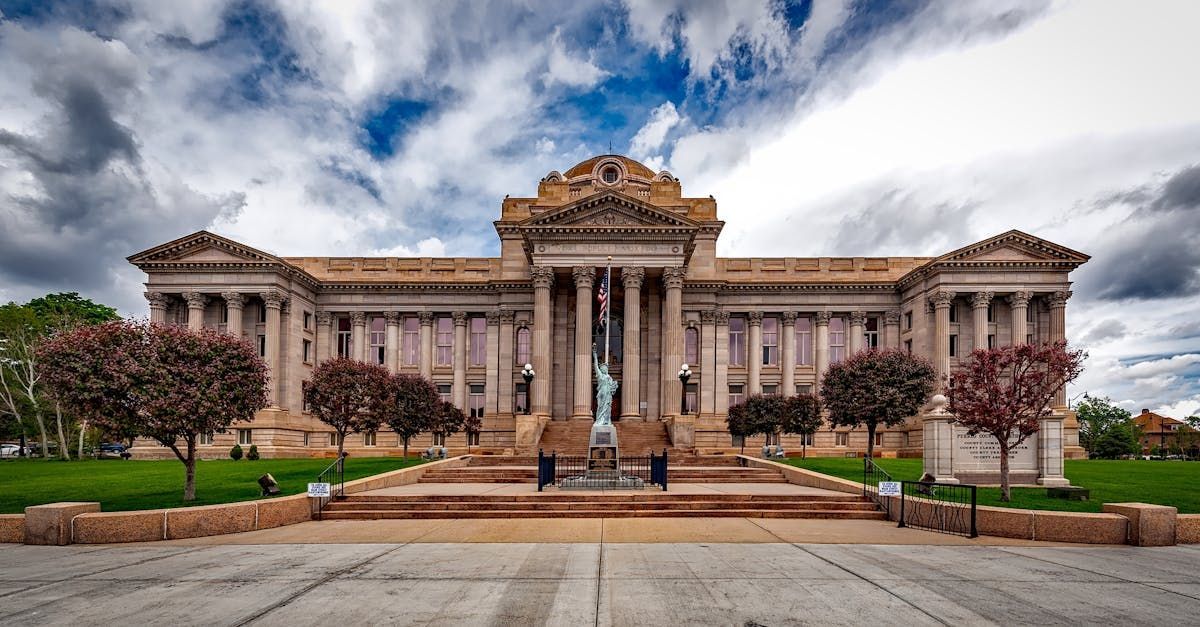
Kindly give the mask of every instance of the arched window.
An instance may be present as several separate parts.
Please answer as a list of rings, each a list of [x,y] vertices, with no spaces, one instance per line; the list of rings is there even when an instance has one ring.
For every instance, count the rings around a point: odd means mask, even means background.
[[[699,343],[699,331],[694,327],[689,327],[685,329],[685,362],[693,366],[698,363]]]
[[[515,359],[516,365],[521,366],[530,362],[530,331],[528,327],[523,326],[518,328],[516,335],[516,344]]]

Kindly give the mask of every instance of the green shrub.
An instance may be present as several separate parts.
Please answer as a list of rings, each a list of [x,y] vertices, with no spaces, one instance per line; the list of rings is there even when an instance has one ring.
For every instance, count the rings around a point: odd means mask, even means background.
[[[239,444],[235,444],[231,450],[229,454],[232,459],[236,461],[242,459],[243,455],[243,450]]]
[[[260,456],[258,451],[257,446],[252,444],[246,456],[248,460],[253,461],[260,459]]]

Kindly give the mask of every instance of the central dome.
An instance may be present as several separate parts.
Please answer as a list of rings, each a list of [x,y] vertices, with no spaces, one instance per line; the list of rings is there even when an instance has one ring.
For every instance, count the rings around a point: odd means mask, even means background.
[[[627,172],[631,175],[646,179],[652,179],[655,175],[648,167],[637,161],[621,155],[599,155],[579,163],[566,171],[565,175],[567,179],[590,174],[594,171],[598,162],[605,160],[621,162]]]

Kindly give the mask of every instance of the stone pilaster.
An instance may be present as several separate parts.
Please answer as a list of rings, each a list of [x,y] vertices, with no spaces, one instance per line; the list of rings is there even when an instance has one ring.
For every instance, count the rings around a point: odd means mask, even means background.
[[[499,341],[499,335],[501,311],[497,309],[492,309],[486,312],[486,345],[485,368],[485,397],[484,414],[488,416],[495,416],[498,411]]]
[[[572,413],[573,417],[587,418],[591,416],[592,380],[591,346],[592,342],[592,295],[595,276],[595,268],[591,266],[574,266],[572,274],[576,291],[574,371],[573,384],[573,404]]]
[[[849,323],[847,347],[849,355],[854,355],[862,350],[864,346],[864,332],[866,317],[866,313],[862,311],[852,311],[849,316]]]
[[[533,414],[546,416],[550,415],[550,378],[551,326],[553,313],[551,307],[551,291],[554,281],[554,269],[548,266],[533,266],[530,270],[534,293],[534,325],[531,339],[532,363],[536,376],[533,382],[531,393],[531,410]]]
[[[621,393],[622,404],[620,416],[632,418],[640,416],[641,386],[641,345],[640,295],[645,275],[644,267],[622,267],[621,278],[624,290],[623,350]]]
[[[678,415],[681,409],[682,389],[677,373],[684,360],[682,313],[682,295],[684,280],[687,273],[686,267],[667,267],[663,269],[664,301],[664,324],[663,334],[665,363],[661,365],[663,388],[662,415]]]
[[[402,322],[400,312],[394,311],[389,311],[384,314],[386,323],[385,348],[385,365],[389,372],[396,373],[399,369],[399,354],[400,326]]]
[[[236,292],[228,291],[221,294],[225,302],[226,310],[226,332],[230,335],[241,338],[243,331],[243,315],[245,302],[245,298],[243,294]]]
[[[890,349],[898,349],[900,346],[900,330],[899,326],[901,315],[900,310],[887,310],[884,315],[884,347]]]
[[[820,311],[813,315],[815,342],[814,361],[816,380],[816,388],[819,389],[823,377],[828,368],[830,359],[829,338],[829,323],[832,317],[829,311]]]
[[[934,335],[932,341],[933,345],[934,365],[938,376],[939,386],[944,388],[945,382],[950,373],[949,356],[949,343],[950,329],[949,314],[950,308],[956,296],[956,292],[945,290],[938,290],[931,295],[930,302],[934,310]]]
[[[332,326],[334,319],[332,312],[326,311],[317,311],[315,315],[317,327],[317,353],[319,356],[318,361],[323,361],[332,358],[334,354],[334,339]]]
[[[972,294],[971,301],[973,314],[974,346],[975,349],[986,349],[988,345],[987,341],[989,326],[987,318],[987,312],[995,294],[991,291],[980,291]]]
[[[366,331],[367,317],[365,312],[350,312],[351,328],[352,333],[351,338],[352,349],[350,355],[355,359],[362,361],[366,361],[368,349],[367,348]]]
[[[1052,343],[1066,340],[1065,329],[1065,309],[1067,301],[1073,294],[1068,290],[1059,290],[1050,294],[1046,301],[1050,310],[1049,341]],[[1065,388],[1060,388],[1054,399],[1054,408],[1066,408]]]
[[[782,331],[781,336],[781,390],[782,396],[789,397],[795,394],[796,343],[795,331],[796,313],[791,311],[784,311],[781,316]]]
[[[513,401],[514,392],[513,385],[513,375],[514,369],[520,369],[523,365],[516,365],[514,352],[515,334],[515,312],[501,307],[499,315],[498,359],[497,412],[501,414],[512,414],[514,410]]]
[[[433,326],[435,318],[433,312],[423,311],[418,313],[420,325],[420,331],[419,338],[420,342],[419,355],[419,373],[421,377],[432,380],[434,343],[433,338]]]
[[[270,380],[268,392],[270,405],[275,408],[279,406],[282,377],[280,358],[281,311],[286,300],[286,296],[281,292],[273,289],[259,294],[266,307],[266,322],[265,326],[266,348],[266,361],[270,371]]]
[[[205,308],[208,302],[208,297],[202,293],[196,292],[187,292],[182,295],[186,301],[188,312],[187,325],[190,330],[200,330],[203,326],[203,317]]]
[[[1007,301],[1010,306],[1011,316],[1011,344],[1015,346],[1025,344],[1028,336],[1028,307],[1033,294],[1029,291],[1016,291],[1007,297]]]
[[[454,327],[452,402],[466,413],[467,407],[466,401],[467,395],[466,383],[467,355],[467,325],[468,317],[466,311],[453,311],[452,316]]]
[[[747,394],[761,394],[762,343],[762,323],[763,313],[759,311],[750,311],[747,316],[748,335],[747,374]]]
[[[149,304],[150,316],[150,322],[157,324],[166,324],[166,312],[169,301],[169,297],[161,292],[145,292],[144,295]]]

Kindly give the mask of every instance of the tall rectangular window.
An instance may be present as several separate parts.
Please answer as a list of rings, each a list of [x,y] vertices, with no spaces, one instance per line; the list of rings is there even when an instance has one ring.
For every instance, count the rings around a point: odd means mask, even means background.
[[[449,317],[437,317],[436,324],[436,366],[449,366],[453,365],[453,320]]]
[[[525,413],[528,408],[528,391],[526,383],[516,383],[514,390],[514,413],[521,414]]]
[[[730,385],[728,389],[728,403],[731,407],[744,401],[744,385]]]
[[[521,366],[530,362],[530,329],[525,326],[517,328],[516,335],[516,342],[515,359],[516,365]]]
[[[385,360],[386,322],[385,318],[381,317],[373,317],[369,319],[369,354],[368,359],[374,363],[379,364],[383,364]]]
[[[762,320],[762,364],[772,366],[778,365],[779,361],[778,341],[779,337],[778,330],[778,318],[774,317],[764,317]]]
[[[839,363],[845,359],[846,355],[846,331],[844,318],[838,317],[832,317],[829,322],[829,339],[830,363]]]
[[[486,318],[478,317],[470,318],[469,324],[470,338],[470,355],[469,364],[472,366],[485,366],[487,357],[487,323]]]
[[[806,317],[796,319],[796,352],[798,365],[812,365],[812,352],[813,348],[811,319]]]
[[[694,368],[698,361],[698,355],[699,331],[694,327],[689,327],[685,329],[685,362],[689,364]]]
[[[449,384],[439,384],[437,387],[439,396],[441,401],[447,402],[451,402],[452,392],[452,386]]]
[[[745,318],[737,317],[731,317],[728,324],[729,344],[729,365],[734,366],[745,366],[745,361],[746,342],[745,335],[745,326],[746,322]]]
[[[866,318],[864,329],[864,348],[868,350],[874,350],[878,348],[879,344],[879,319],[876,317]]]
[[[468,409],[468,415],[480,417],[484,416],[485,390],[485,385],[481,384],[473,384],[469,386]]]
[[[352,353],[352,332],[350,319],[345,317],[337,318],[337,355],[340,357],[349,357]]]
[[[409,366],[415,366],[419,364],[420,330],[420,322],[418,318],[410,316],[405,318],[403,322],[402,351],[402,364]]]

